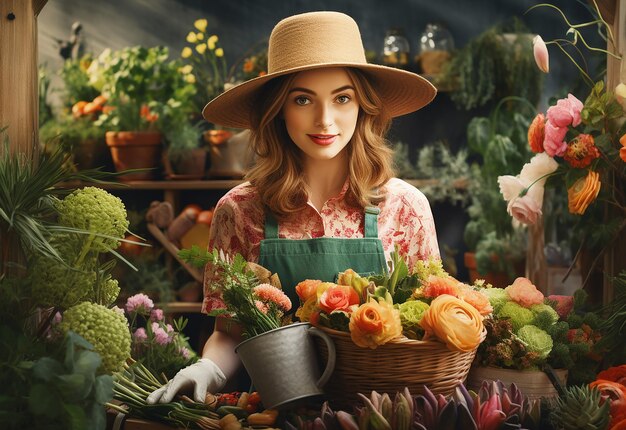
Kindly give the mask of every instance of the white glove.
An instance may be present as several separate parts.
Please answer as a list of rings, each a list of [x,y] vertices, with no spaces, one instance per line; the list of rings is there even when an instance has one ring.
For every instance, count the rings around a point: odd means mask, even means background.
[[[207,391],[214,393],[222,389],[226,382],[226,377],[220,368],[211,360],[207,358],[202,358],[195,363],[179,371],[167,384],[151,393],[147,398],[147,404],[164,403],[169,403],[179,391],[190,388],[194,385],[194,399],[198,402],[204,403]]]

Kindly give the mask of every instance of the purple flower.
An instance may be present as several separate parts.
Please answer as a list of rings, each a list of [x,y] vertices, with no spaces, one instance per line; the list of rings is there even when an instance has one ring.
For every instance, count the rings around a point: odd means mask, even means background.
[[[163,310],[154,308],[156,309],[154,309],[152,310],[150,316],[151,321],[162,321],[164,316],[163,311]]]
[[[140,342],[147,340],[147,334],[145,329],[143,328],[138,328],[134,333],[133,335],[136,340]]]
[[[162,345],[166,345],[170,343],[172,339],[166,331],[161,327],[159,325],[157,322],[153,322],[151,326],[154,337],[155,340],[157,344]]]
[[[153,308],[154,304],[152,300],[145,294],[140,293],[133,296],[129,297],[125,305],[126,311],[130,314],[134,312],[141,314],[148,315]]]

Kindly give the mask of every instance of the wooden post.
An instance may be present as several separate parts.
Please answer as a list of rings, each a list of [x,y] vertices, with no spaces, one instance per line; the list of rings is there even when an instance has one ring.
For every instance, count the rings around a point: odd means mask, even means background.
[[[38,78],[37,55],[37,16],[48,0],[0,0],[0,128],[8,126],[8,134],[11,151],[16,152],[23,152],[30,158],[37,153],[38,133]]]
[[[626,83],[626,0],[602,0],[599,5],[604,17],[607,22],[612,23],[612,29],[614,39],[616,44],[608,43],[607,50],[621,56],[621,61],[607,55],[607,88],[612,91],[620,83]],[[610,279],[626,268],[626,231],[622,231],[621,235],[615,241],[604,257],[603,299],[603,303],[607,304],[611,302],[614,296],[613,284]],[[608,16],[604,16],[604,10],[606,10]]]

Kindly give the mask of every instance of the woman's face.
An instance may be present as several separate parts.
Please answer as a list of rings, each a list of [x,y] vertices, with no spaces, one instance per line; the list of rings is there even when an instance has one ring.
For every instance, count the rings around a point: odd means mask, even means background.
[[[302,72],[297,75],[292,83],[285,103],[282,109],[287,131],[292,140],[309,159],[316,160],[330,160],[337,156],[346,146],[352,137],[356,127],[359,110],[359,106],[356,96],[354,86],[346,71],[342,68],[327,68]]]

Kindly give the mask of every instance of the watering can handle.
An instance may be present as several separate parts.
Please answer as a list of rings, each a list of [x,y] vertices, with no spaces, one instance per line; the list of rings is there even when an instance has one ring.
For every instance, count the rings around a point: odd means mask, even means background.
[[[320,388],[325,385],[332,374],[334,370],[335,366],[336,356],[335,345],[332,339],[325,333],[321,330],[315,327],[311,327],[308,331],[309,335],[315,336],[323,340],[326,345],[328,352],[328,356],[325,370],[319,379],[316,385]]]

